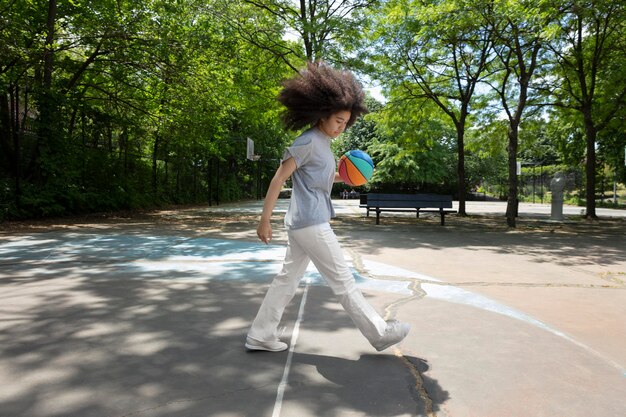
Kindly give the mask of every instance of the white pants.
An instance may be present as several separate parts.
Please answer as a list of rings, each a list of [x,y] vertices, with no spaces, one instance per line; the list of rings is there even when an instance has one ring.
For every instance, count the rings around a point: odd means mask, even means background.
[[[384,333],[386,326],[386,322],[365,299],[358,288],[345,260],[341,248],[333,231],[328,223],[324,223],[300,229],[288,231],[288,246],[282,270],[274,279],[267,293],[248,333],[249,337],[262,341],[278,340],[277,329],[285,308],[292,299],[310,261],[312,261],[339,300],[345,310],[365,337],[371,344],[380,339]]]

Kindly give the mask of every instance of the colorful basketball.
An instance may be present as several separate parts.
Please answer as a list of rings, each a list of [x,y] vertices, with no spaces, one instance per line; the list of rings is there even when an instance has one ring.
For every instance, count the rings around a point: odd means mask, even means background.
[[[352,186],[359,186],[365,184],[372,176],[374,169],[374,165],[372,160],[368,154],[359,150],[352,150],[345,153],[340,159],[338,166],[338,170],[339,174],[345,183]]]

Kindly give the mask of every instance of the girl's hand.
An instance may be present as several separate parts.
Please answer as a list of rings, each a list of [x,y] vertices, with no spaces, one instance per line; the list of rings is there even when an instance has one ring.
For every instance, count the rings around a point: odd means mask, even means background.
[[[271,240],[272,236],[272,230],[271,225],[269,220],[266,220],[262,219],[259,223],[258,227],[257,228],[257,235],[260,240],[266,244],[269,244]]]

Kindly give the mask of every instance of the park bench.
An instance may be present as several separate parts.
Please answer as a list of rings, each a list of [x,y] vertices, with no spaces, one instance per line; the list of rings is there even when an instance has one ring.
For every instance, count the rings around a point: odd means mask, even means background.
[[[451,210],[452,206],[452,197],[449,195],[425,194],[388,194],[370,193],[360,195],[360,207],[367,209],[367,217],[369,217],[370,210],[376,211],[376,224],[379,224],[380,212],[393,212],[416,211],[416,217],[419,218],[420,212],[432,212],[440,214],[440,220],[442,227],[445,223],[445,215],[449,213],[455,213],[457,210]]]

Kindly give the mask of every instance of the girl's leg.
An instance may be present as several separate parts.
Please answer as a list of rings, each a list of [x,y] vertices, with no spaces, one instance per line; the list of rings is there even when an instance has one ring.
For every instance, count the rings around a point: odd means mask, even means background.
[[[310,260],[299,244],[291,236],[290,231],[287,250],[282,269],[279,274],[275,276],[268,290],[250,329],[248,333],[249,337],[261,342],[278,340],[277,329],[285,308],[292,299],[298,287],[300,281],[310,261]]]
[[[328,223],[291,231],[293,238],[307,254],[339,300],[345,310],[368,341],[374,345],[379,343],[386,333],[387,323],[366,300],[356,285],[355,280],[346,262],[341,248],[334,233]]]

